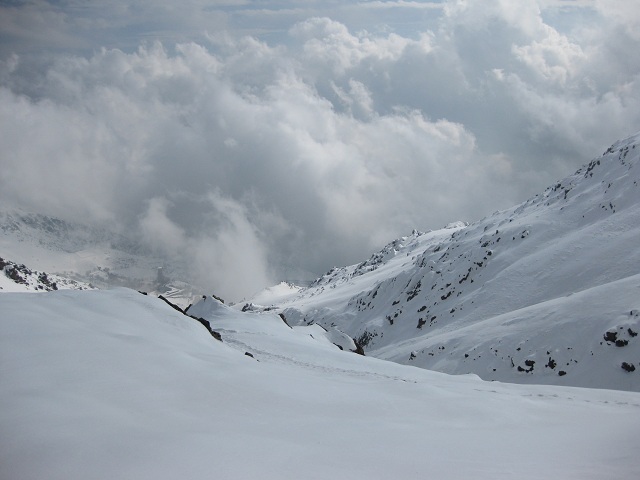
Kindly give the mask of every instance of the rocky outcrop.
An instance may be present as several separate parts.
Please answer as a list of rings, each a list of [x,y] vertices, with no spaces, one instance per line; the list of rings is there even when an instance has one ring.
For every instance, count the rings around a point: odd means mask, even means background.
[[[159,295],[158,298],[163,301],[172,308],[177,311],[188,317],[197,321],[206,328],[210,335],[217,340],[222,342],[222,337],[219,332],[215,331],[211,328],[210,322],[205,319],[191,315],[187,313],[189,306],[186,311],[169,301],[168,299],[161,295]]]

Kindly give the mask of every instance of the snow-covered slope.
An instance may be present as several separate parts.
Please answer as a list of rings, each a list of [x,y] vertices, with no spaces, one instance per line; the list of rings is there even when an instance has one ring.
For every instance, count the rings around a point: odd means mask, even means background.
[[[192,284],[182,263],[155,254],[134,238],[104,228],[91,226],[77,222],[71,222],[38,213],[27,212],[17,208],[0,210],[0,256],[42,271],[94,285],[100,288],[123,286],[135,289],[156,292],[172,299],[184,307],[188,305],[193,297],[202,293],[202,288]]]
[[[94,287],[83,282],[79,282],[68,278],[39,271],[34,271],[23,264],[18,264],[0,257],[0,291],[5,292],[15,292],[38,291],[42,292],[69,289],[80,290],[93,289]]]
[[[472,376],[451,376],[340,351],[314,327],[290,328],[274,313],[241,313],[208,297],[188,310],[203,317],[222,335],[222,342],[215,340],[199,322],[172,309],[161,300],[124,289],[106,291],[61,291],[45,293],[0,293],[0,478],[13,479],[232,479],[260,478],[441,479],[639,478],[640,472],[637,443],[640,426],[640,394],[631,392],[489,383]]]
[[[358,340],[370,355],[449,373],[475,373],[486,379],[526,383],[542,383],[640,390],[640,262],[640,134],[617,143],[580,170],[518,206],[494,214],[471,225],[453,224],[442,230],[425,233],[415,232],[390,244],[362,264],[333,269],[309,287],[276,302],[261,298],[264,305],[276,304],[290,323],[318,323],[324,326],[335,326]]]

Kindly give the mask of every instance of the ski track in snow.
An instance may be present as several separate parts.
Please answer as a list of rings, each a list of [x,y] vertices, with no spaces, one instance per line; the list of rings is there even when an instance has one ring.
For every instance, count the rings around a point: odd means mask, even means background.
[[[248,352],[254,355],[255,360],[299,367],[303,369],[324,373],[335,373],[356,378],[368,377],[377,379],[415,383],[420,382],[410,376],[403,377],[387,375],[371,371],[356,370],[333,367],[305,361],[257,347],[251,342],[243,342],[233,336],[239,332],[232,330],[219,329],[216,329],[223,337],[225,343],[242,353]],[[499,391],[488,388],[473,388],[474,391],[505,396],[516,396],[524,398],[551,399],[574,401],[586,403],[593,403],[606,405],[612,403],[608,400],[592,400],[583,398],[577,399],[571,395],[555,394],[529,393],[515,394],[507,390]],[[617,405],[640,408],[640,403],[628,402],[612,402]],[[251,335],[262,339],[263,332]],[[356,354],[344,352],[346,354]]]
[[[369,377],[373,378],[397,381],[417,383],[417,381],[412,379],[395,376],[391,376],[371,371],[354,370],[328,366],[301,360],[256,347],[251,343],[246,343],[237,339],[232,335],[237,332],[232,330],[216,329],[223,336],[224,342],[241,352],[248,352],[255,356],[255,360],[289,365],[293,365],[304,369],[327,373],[337,373],[347,375],[353,377]],[[261,336],[265,334],[260,333],[255,335]],[[345,354],[355,354],[349,352]]]

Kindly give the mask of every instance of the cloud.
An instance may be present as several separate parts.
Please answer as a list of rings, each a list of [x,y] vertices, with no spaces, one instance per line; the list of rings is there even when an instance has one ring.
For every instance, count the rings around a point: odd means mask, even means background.
[[[639,41],[633,27],[638,18],[623,3],[592,3],[589,14],[569,29],[551,25],[547,15],[559,2],[479,2],[443,2],[442,8],[428,4],[429,28],[410,23],[418,2],[378,2],[374,4],[336,3],[331,16],[304,17],[305,11],[322,11],[319,3],[303,4],[294,14],[273,11],[269,21],[283,30],[277,39],[237,33],[232,26],[243,17],[242,32],[264,28],[257,16],[243,15],[249,5],[232,4],[211,8],[194,2],[170,25],[164,5],[149,22],[163,32],[160,41],[138,42],[147,32],[138,27],[148,6],[112,5],[118,28],[100,27],[93,51],[31,53],[31,39],[22,50],[19,36],[14,34],[11,52],[0,58],[0,199],[42,212],[106,224],[137,234],[149,247],[183,263],[196,280],[235,300],[301,270],[319,274],[334,265],[359,262],[377,247],[413,229],[438,228],[454,220],[473,220],[522,200],[575,169],[617,139],[635,131],[640,123]],[[60,34],[89,41],[87,22],[99,22],[85,12],[81,18],[69,9],[49,7],[65,21],[51,26]],[[382,29],[389,10],[406,25],[415,25],[412,35]],[[105,48],[124,30],[131,29],[136,48]],[[367,13],[372,29],[354,28],[354,12]],[[24,25],[38,21],[27,8],[14,7]],[[188,38],[186,26],[199,27],[198,41],[166,41],[170,38]],[[229,29],[206,29],[206,21]],[[208,12],[196,21],[198,11]]]
[[[185,250],[187,238],[183,229],[171,221],[167,215],[167,209],[170,203],[165,199],[156,197],[149,200],[147,210],[141,217],[139,225],[142,236],[146,243],[159,253],[165,255],[172,255]]]
[[[216,217],[214,221],[208,221],[202,233],[194,239],[190,239],[188,249],[192,270],[200,284],[210,285],[213,291],[218,292],[226,298],[237,300],[251,293],[255,293],[274,282],[268,262],[268,251],[255,222],[250,221],[247,207],[214,191],[209,193],[207,199],[213,209],[208,212]]]
[[[358,6],[364,8],[381,9],[396,8],[419,9],[442,9],[444,5],[440,2],[410,1],[402,0],[397,0],[391,1],[387,0],[385,1],[371,1],[358,3]]]
[[[146,202],[146,209],[140,214],[134,234],[150,247],[155,255],[166,258],[190,272],[188,279],[229,300],[237,301],[275,282],[268,260],[268,254],[258,226],[259,221],[252,221],[247,206],[223,195],[216,189],[200,196],[191,193],[174,196],[172,200],[162,197],[154,197]],[[198,214],[200,225],[180,226],[181,210],[186,202],[191,208],[198,204],[201,210]]]
[[[54,48],[75,48],[87,45],[70,31],[69,16],[62,11],[56,8],[48,2],[35,0],[31,2],[7,2],[0,6],[0,30],[3,34],[3,41],[0,45],[0,52],[6,52],[18,48],[22,50],[34,50],[35,45],[44,44]]]

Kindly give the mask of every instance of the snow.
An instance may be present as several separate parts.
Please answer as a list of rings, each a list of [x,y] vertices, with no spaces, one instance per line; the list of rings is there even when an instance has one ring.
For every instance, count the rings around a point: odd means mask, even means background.
[[[140,244],[132,232],[128,232],[129,236],[102,228],[76,222],[72,222],[3,205],[0,209],[0,257],[52,274],[91,284],[101,288],[121,286],[147,291],[154,291],[183,306],[187,306],[195,294],[201,293],[203,288],[184,281],[188,276],[183,265],[178,259],[161,257]]]
[[[0,291],[7,292],[44,291],[72,289],[83,290],[95,288],[88,284],[57,275],[47,274],[46,272],[34,271],[24,265],[9,261],[0,257]]]
[[[291,324],[319,324],[326,328],[334,327],[362,343],[368,355],[452,374],[474,373],[487,380],[536,384],[555,384],[640,391],[640,335],[640,319],[629,312],[640,310],[640,134],[619,142],[583,168],[525,202],[469,225],[457,221],[440,230],[423,233],[416,231],[391,243],[358,265],[335,268],[295,295],[276,299],[261,298],[262,303],[284,314]],[[621,343],[603,341],[607,331],[619,331]],[[637,369],[630,373],[623,368],[625,363]]]
[[[409,478],[540,479],[639,478],[640,466],[637,451],[640,427],[640,394],[632,392],[485,382],[472,375],[451,376],[342,351],[321,336],[319,326],[291,329],[274,313],[242,313],[208,297],[188,310],[207,319],[224,340],[216,341],[200,323],[174,310],[159,299],[125,289],[107,291],[64,291],[45,293],[0,293],[0,478],[41,479],[86,479],[333,478],[368,479]]]
[[[0,271],[0,291],[5,292],[26,292],[31,290],[28,285],[19,284],[15,282],[9,278],[4,274],[4,271]]]
[[[279,284],[267,288],[253,296],[251,301],[255,304],[262,305],[264,304],[269,305],[273,303],[277,303],[293,296],[303,288],[286,282],[280,282]]]
[[[538,384],[565,384],[566,378],[558,373],[570,371],[573,385],[639,391],[640,382],[636,376],[621,369],[622,362],[637,364],[638,344],[635,333],[640,331],[640,315],[637,310],[620,306],[637,305],[640,298],[640,274],[628,278],[551,300],[476,322],[454,330],[442,330],[430,336],[423,336],[379,349],[375,354],[381,358],[396,360],[404,356],[407,348],[412,347],[416,356],[430,355],[435,370],[454,374],[480,372],[484,378],[498,378],[503,381],[524,383],[523,378]],[[622,348],[604,340],[604,334],[609,331],[617,333],[618,338],[628,342]],[[526,360],[535,362],[533,372],[524,372],[517,367],[527,370]]]
[[[230,307],[211,297],[194,296],[194,286],[164,276],[180,274],[170,265],[166,269],[123,237],[36,214],[0,212],[0,249],[3,256],[0,285],[0,479],[329,478],[620,479],[640,478],[640,460],[637,454],[640,424],[640,134],[617,143],[582,169],[524,203],[471,224],[455,222],[438,231],[418,232],[394,241],[358,265],[333,268],[305,289],[284,282],[257,294],[248,304]],[[76,291],[90,286],[54,273],[64,271],[105,284],[141,281],[183,308],[196,299],[184,315],[154,296],[126,289]],[[13,263],[33,261],[48,274]],[[355,340],[366,348],[367,357],[355,354]]]

